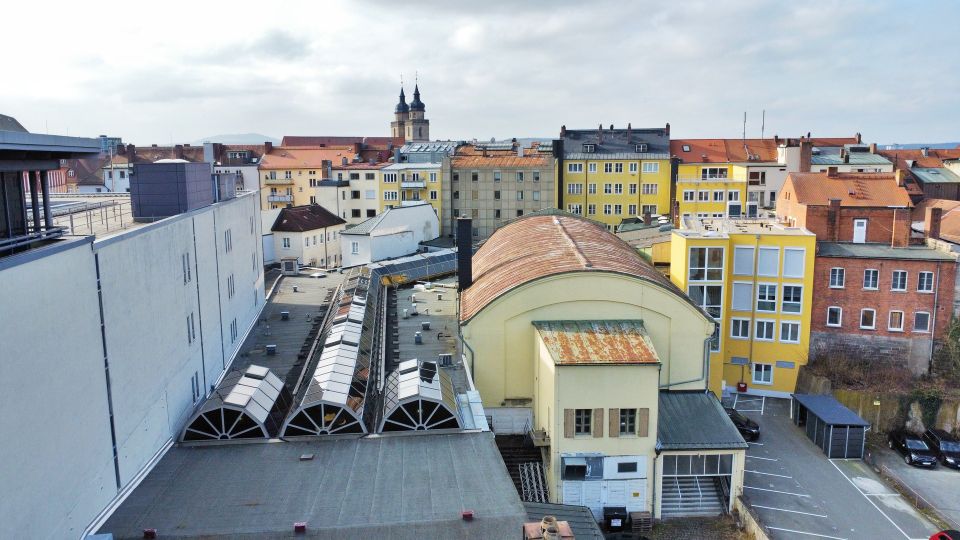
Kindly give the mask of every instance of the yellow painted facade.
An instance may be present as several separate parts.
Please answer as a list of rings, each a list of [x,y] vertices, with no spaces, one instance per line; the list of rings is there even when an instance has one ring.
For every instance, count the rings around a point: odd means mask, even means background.
[[[679,164],[676,186],[676,197],[680,216],[686,216],[704,218],[726,218],[747,214],[747,178],[748,172],[746,167],[730,164],[715,163],[707,164]]]
[[[672,235],[670,279],[716,318],[720,332],[711,348],[709,387],[719,396],[724,385],[735,390],[737,383],[745,382],[750,393],[781,396],[794,391],[799,368],[806,364],[808,358],[816,237],[804,229],[786,227],[767,220],[707,220],[685,219]]]
[[[563,160],[563,210],[590,218],[603,223],[613,230],[624,218],[640,216],[645,213],[670,215],[671,164],[669,159],[638,160],[604,159],[599,154],[596,160]]]
[[[322,171],[319,166],[300,169],[275,169],[259,171],[260,179],[261,210],[265,210],[282,208],[288,205],[299,206],[311,203],[311,196],[315,196],[313,186],[322,178]]]
[[[442,167],[440,163],[404,163],[387,166],[380,170],[380,210],[382,211],[389,207],[398,207],[405,203],[416,204],[425,201],[432,205],[442,223],[444,217],[442,210],[442,197],[444,178]]]

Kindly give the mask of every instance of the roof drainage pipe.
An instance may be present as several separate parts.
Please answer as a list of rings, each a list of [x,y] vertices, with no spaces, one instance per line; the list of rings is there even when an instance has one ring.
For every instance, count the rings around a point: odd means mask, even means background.
[[[706,388],[709,392],[709,366],[710,344],[711,337],[704,339],[704,351],[703,370],[701,376],[697,378],[681,381],[669,383],[665,385],[660,385],[658,389],[668,389],[674,386],[696,382],[703,380]]]

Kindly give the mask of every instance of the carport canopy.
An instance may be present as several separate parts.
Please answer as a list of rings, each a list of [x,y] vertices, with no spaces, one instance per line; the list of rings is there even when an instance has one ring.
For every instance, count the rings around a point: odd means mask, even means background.
[[[865,431],[871,425],[831,396],[823,395],[793,394],[793,401],[791,415],[795,424],[803,427],[808,437],[825,452],[828,458],[861,458],[863,454]]]

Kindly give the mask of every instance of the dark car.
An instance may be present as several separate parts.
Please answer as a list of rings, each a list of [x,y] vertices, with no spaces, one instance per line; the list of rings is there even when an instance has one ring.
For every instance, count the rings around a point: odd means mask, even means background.
[[[907,464],[935,468],[937,465],[937,452],[931,449],[922,438],[905,431],[900,430],[891,432],[888,439],[888,444],[890,448],[895,450],[904,456],[904,460]]]
[[[946,431],[939,429],[927,429],[923,436],[923,439],[931,449],[938,453],[938,456],[942,463],[948,467],[960,469],[960,441]]]
[[[731,407],[724,407],[724,408],[731,420],[745,440],[752,441],[758,440],[760,433],[759,425]]]

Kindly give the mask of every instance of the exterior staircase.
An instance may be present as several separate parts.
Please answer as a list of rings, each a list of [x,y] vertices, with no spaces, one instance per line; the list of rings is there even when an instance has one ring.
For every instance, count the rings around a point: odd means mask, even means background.
[[[720,484],[720,478],[712,477],[664,477],[662,489],[661,514],[663,519],[686,516],[715,516],[725,513],[726,505],[722,498],[722,488]]]
[[[498,449],[518,493],[522,498],[523,492],[520,465],[526,463],[542,463],[540,448],[534,446],[526,435],[497,435],[495,439]]]

